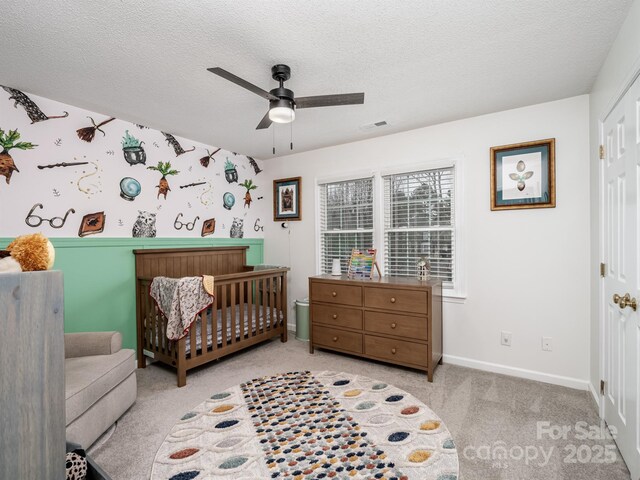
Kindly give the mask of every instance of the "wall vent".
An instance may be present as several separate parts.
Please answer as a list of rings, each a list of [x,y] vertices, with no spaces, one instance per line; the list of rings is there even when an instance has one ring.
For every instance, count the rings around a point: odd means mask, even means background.
[[[385,121],[379,121],[373,123],[367,124],[360,126],[361,131],[362,130],[369,130],[381,127],[387,126],[389,124]]]

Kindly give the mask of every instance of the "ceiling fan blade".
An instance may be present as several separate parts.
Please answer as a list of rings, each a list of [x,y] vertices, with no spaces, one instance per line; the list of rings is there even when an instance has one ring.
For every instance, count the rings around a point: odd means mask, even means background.
[[[351,93],[347,94],[325,95],[303,97],[295,98],[296,108],[309,108],[331,106],[362,104],[364,103],[364,93]]]
[[[270,127],[272,123],[271,119],[269,117],[269,110],[262,119],[256,128],[257,129],[265,129]]]
[[[278,100],[278,98],[270,93],[235,75],[221,68],[216,67],[214,68],[208,68],[207,70],[252,92],[266,99],[271,100]]]

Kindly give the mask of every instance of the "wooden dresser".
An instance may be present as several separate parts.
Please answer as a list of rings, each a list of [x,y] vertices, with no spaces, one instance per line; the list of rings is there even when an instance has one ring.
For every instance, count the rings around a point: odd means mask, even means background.
[[[328,349],[415,368],[427,372],[428,380],[432,381],[435,366],[442,361],[442,285],[440,280],[432,279],[425,281],[407,277],[386,277],[363,280],[350,279],[346,276],[321,275],[309,278],[310,306],[311,321],[310,352],[317,348]]]

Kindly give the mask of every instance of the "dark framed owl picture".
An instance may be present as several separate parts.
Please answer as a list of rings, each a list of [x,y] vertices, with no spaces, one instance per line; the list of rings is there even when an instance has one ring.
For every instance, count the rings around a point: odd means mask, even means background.
[[[284,179],[274,180],[273,184],[274,208],[274,221],[298,221],[302,219],[301,212],[301,177],[293,177]]]

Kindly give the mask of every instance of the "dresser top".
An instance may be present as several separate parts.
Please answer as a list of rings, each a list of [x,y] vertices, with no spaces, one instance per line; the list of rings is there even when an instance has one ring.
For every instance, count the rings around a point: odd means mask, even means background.
[[[328,274],[324,274],[322,275],[313,276],[309,278],[311,279],[323,281],[336,281],[361,285],[368,285],[372,286],[381,285],[387,286],[424,287],[439,285],[443,282],[437,278],[432,278],[422,281],[413,277],[387,276],[379,277],[375,275],[372,279],[353,279],[345,275],[336,276]]]

